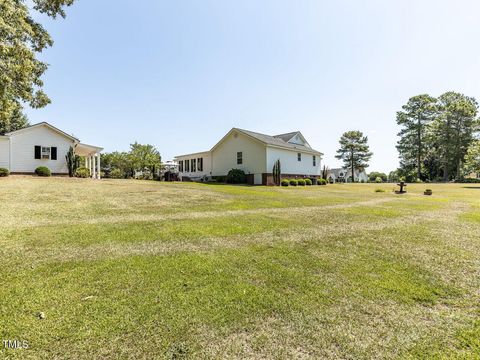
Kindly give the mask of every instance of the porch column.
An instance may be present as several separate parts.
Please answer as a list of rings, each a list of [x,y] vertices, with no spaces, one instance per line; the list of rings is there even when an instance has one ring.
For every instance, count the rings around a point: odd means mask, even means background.
[[[94,154],[92,157],[92,172],[93,176],[92,176],[95,180],[97,176],[96,171],[96,157]]]
[[[85,167],[90,171],[89,156],[85,156]]]
[[[100,179],[101,177],[101,166],[100,162],[101,156],[100,158],[100,153],[98,153],[96,154],[97,158],[97,179]]]

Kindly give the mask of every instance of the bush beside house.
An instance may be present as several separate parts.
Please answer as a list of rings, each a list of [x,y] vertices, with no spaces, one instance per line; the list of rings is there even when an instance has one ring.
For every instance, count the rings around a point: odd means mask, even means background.
[[[246,182],[246,175],[244,171],[239,169],[231,169],[228,173],[226,178],[226,182],[232,184],[245,184]]]
[[[90,173],[89,169],[84,167],[79,167],[81,168],[76,169],[75,173],[75,177],[80,178],[88,178],[90,177]]]
[[[4,168],[0,168],[0,177],[8,177],[10,173],[8,169]]]
[[[51,172],[49,168],[44,166],[40,166],[35,169],[35,174],[38,176],[45,177],[49,177],[51,176]]]

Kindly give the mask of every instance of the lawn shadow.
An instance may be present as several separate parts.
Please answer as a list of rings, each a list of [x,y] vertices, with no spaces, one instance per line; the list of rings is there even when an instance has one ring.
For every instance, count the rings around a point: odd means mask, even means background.
[[[480,186],[463,186],[463,188],[468,189],[480,189]]]

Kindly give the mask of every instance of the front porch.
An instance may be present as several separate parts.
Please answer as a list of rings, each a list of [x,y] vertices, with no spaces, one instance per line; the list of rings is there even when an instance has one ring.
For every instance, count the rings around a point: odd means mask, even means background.
[[[75,154],[79,156],[84,158],[84,166],[89,170],[91,178],[96,179],[101,179],[101,158],[100,154],[103,148],[85,144],[81,143],[78,143],[75,149]]]

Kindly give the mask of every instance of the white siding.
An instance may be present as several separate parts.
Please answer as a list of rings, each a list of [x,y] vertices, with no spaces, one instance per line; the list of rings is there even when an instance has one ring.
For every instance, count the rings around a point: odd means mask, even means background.
[[[232,169],[241,169],[247,174],[260,174],[266,172],[266,146],[237,131],[234,131],[216,147],[212,153],[212,161],[213,165],[212,176],[220,176],[227,175],[228,171]],[[242,152],[243,164],[237,164],[237,152]]]
[[[211,152],[201,152],[203,153],[198,153],[186,155],[178,156],[175,159],[178,164],[180,161],[184,161],[183,167],[183,171],[179,173],[181,177],[187,177],[194,180],[199,179],[205,176],[207,177],[211,176],[212,167],[211,158]],[[197,171],[192,172],[191,165],[189,166],[189,170],[187,173],[185,170],[185,161],[189,161],[192,159],[196,159],[197,161],[196,167]],[[203,171],[198,171],[198,161],[199,157],[203,159]]]
[[[52,173],[68,174],[65,156],[69,149],[73,144],[72,140],[45,126],[39,126],[26,129],[10,136],[11,146],[11,172],[20,172],[33,173],[38,166],[45,166],[49,168]],[[34,153],[34,149],[36,145],[47,147],[57,147],[57,160],[35,159]]]
[[[304,175],[320,175],[321,169],[321,157],[316,154],[316,166],[313,166],[313,155],[299,151],[295,151],[270,147],[267,147],[267,172],[271,173],[276,160],[280,159],[281,165],[281,171],[283,174]],[[298,153],[301,152],[301,161],[298,161]]]
[[[0,137],[0,168],[5,168],[10,169],[9,162],[9,138],[5,137]]]

